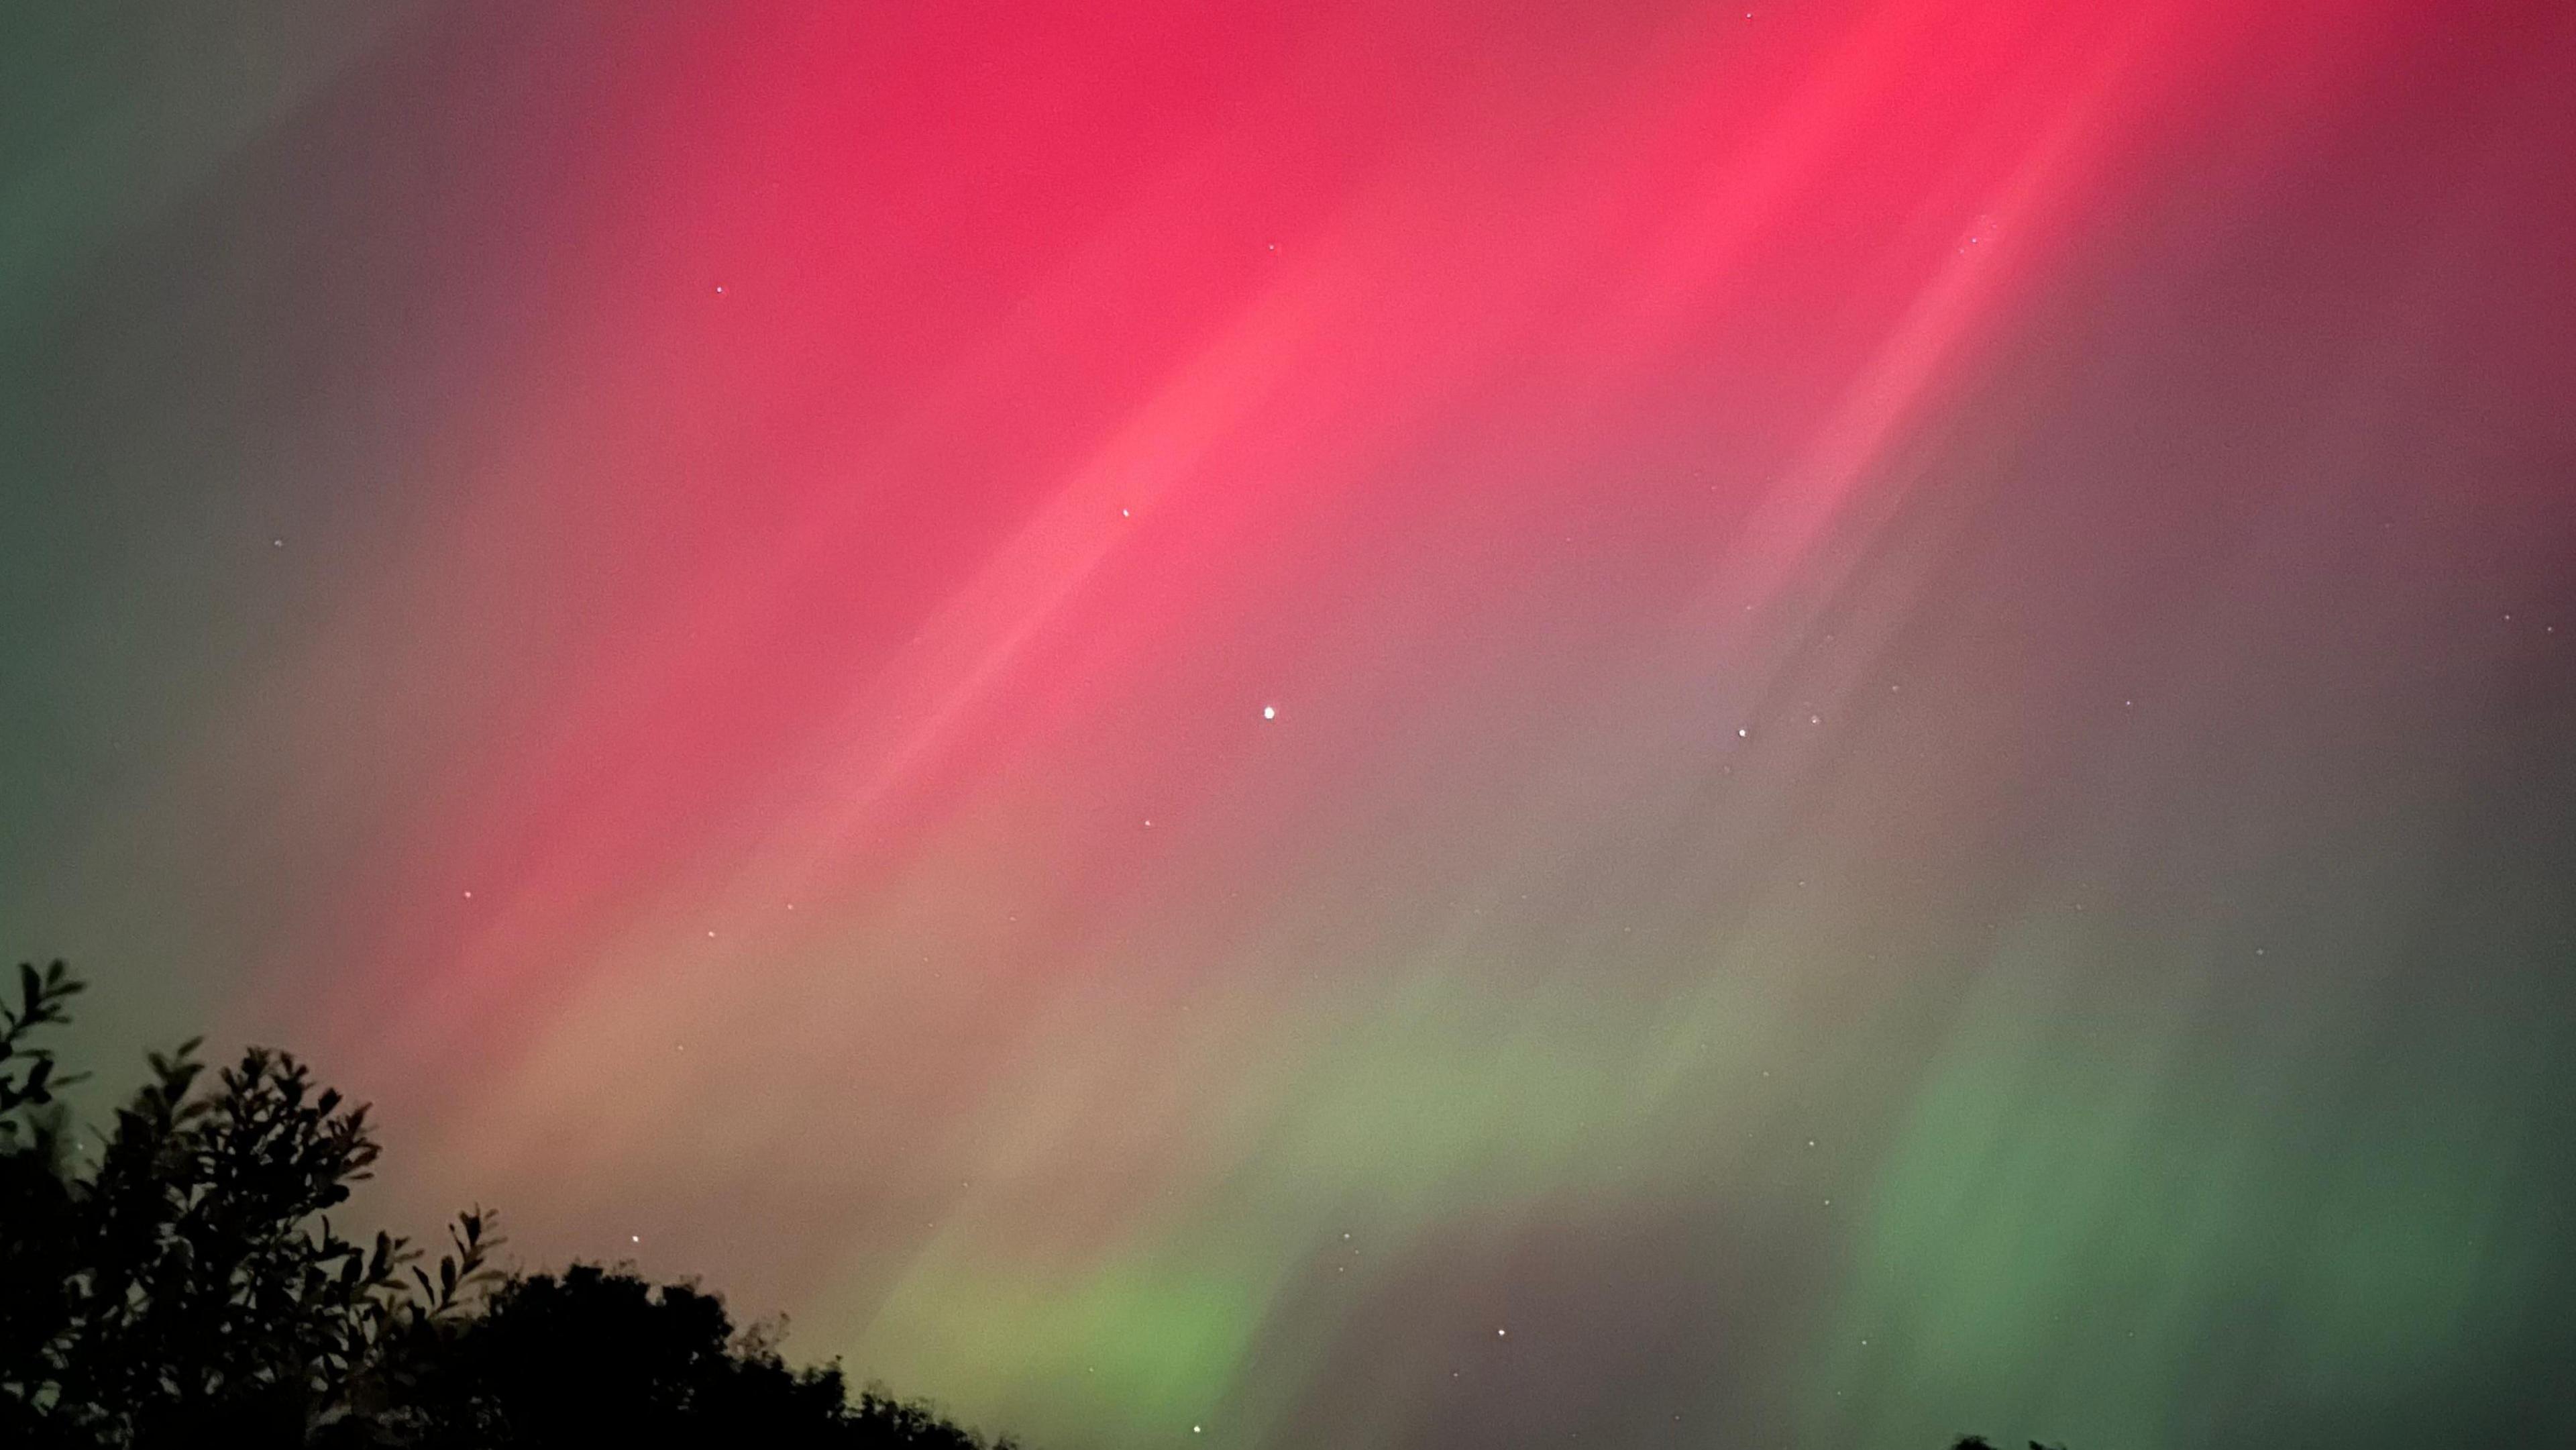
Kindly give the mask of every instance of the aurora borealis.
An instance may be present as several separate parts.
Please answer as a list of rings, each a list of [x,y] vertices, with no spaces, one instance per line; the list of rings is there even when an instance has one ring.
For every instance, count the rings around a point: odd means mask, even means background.
[[[366,1208],[417,1233],[468,1200],[497,1205],[529,1263],[622,1256],[793,1320],[788,1344],[1050,1450],[1126,1447],[1919,1446],[1966,1429],[2093,1450],[2576,1442],[2576,331],[2576,14],[2562,5],[1864,0],[1739,4],[262,4],[15,7],[0,68],[0,936],[93,977],[80,1039],[111,1086],[146,1044],[276,1041],[379,1109],[389,1152]]]

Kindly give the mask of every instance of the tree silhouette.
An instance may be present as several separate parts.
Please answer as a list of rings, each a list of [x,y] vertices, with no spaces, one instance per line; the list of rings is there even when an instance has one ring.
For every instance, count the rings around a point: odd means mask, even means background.
[[[924,1450],[980,1450],[980,1439],[925,1409],[867,1390],[852,1404],[838,1366],[791,1370],[776,1350],[774,1332],[761,1326],[737,1332],[720,1298],[687,1285],[654,1286],[629,1271],[579,1263],[562,1273],[515,1276],[500,1284],[478,1313],[434,1332],[431,1354],[394,1358],[395,1370],[416,1373],[417,1444],[436,1447],[664,1443]]]
[[[839,1365],[793,1369],[779,1353],[776,1324],[737,1328],[720,1297],[690,1284],[653,1285],[626,1268],[577,1263],[559,1273],[495,1273],[492,1219],[478,1209],[457,1215],[435,1267],[397,1235],[344,1238],[328,1217],[377,1161],[365,1106],[350,1106],[291,1055],[254,1047],[209,1080],[194,1041],[148,1058],[151,1078],[118,1110],[95,1155],[78,1153],[55,1090],[71,1082],[37,1035],[62,1024],[83,984],[61,963],[19,966],[15,1007],[0,993],[0,1447],[49,1450],[300,1445],[322,1450],[540,1450],[605,1445],[766,1447],[770,1450],[986,1450],[986,1441],[924,1406],[869,1388],[852,1398]],[[1963,1436],[1951,1450],[1996,1450],[1984,1437]]]
[[[775,1329],[736,1330],[719,1297],[682,1284],[655,1288],[631,1272],[578,1264],[561,1274],[494,1274],[492,1220],[478,1209],[458,1215],[434,1272],[406,1240],[380,1231],[364,1242],[342,1237],[329,1218],[378,1157],[364,1106],[349,1106],[292,1056],[254,1047],[208,1082],[194,1041],[150,1058],[151,1078],[119,1110],[94,1159],[77,1153],[55,1090],[69,1082],[36,1035],[61,1024],[82,985],[59,961],[42,972],[22,963],[14,1008],[0,996],[0,1445],[21,1448],[279,1445],[545,1448],[602,1444],[746,1444],[862,1450],[980,1450],[983,1441],[925,1408],[869,1390],[851,1401],[839,1367],[791,1370],[777,1351]]]

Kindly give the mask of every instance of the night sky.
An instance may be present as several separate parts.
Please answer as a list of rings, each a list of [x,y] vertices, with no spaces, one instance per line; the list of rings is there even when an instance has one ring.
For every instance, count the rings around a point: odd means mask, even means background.
[[[1927,1447],[1966,1429],[2103,1450],[2576,1441],[2576,12],[2561,3],[1928,0],[571,4],[12,5],[0,23],[0,950],[91,975],[78,1041],[110,1089],[179,1037],[284,1044],[379,1111],[388,1157],[360,1207],[415,1234],[473,1200],[497,1206],[525,1263],[620,1257],[793,1319],[788,1345],[1052,1450],[1601,1446]]]

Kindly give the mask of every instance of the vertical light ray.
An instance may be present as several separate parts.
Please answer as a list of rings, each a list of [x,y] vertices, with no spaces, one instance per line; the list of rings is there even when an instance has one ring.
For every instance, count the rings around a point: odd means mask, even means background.
[[[380,20],[254,7],[275,88],[82,114],[0,156],[29,225],[1,245],[0,543],[17,569],[0,661],[2,915],[104,975],[188,964],[104,989],[109,1030],[251,1032],[311,1050],[392,1125],[385,1211],[423,1223],[459,1198],[501,1202],[529,1259],[628,1255],[796,1318],[793,1343],[1050,1447],[1931,1442],[1964,1428],[2085,1445],[2552,1443],[2574,1185],[2547,1146],[2566,1109],[2569,655],[2570,276],[2558,252],[2576,28],[2540,7],[1866,0],[1751,6],[1206,6],[1172,3],[634,11],[451,6]],[[61,32],[63,74],[160,72]]]

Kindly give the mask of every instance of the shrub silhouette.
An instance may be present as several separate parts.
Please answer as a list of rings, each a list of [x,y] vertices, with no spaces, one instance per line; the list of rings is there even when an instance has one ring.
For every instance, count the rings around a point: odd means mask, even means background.
[[[149,1058],[151,1077],[119,1110],[93,1161],[77,1153],[55,1090],[71,1082],[37,1035],[62,1023],[82,984],[58,961],[43,971],[21,964],[15,1007],[0,994],[0,1446],[27,1450],[304,1445],[322,1450],[544,1450],[579,1446],[757,1446],[783,1450],[986,1450],[983,1439],[923,1406],[868,1388],[852,1399],[839,1366],[790,1368],[770,1324],[737,1329],[720,1297],[688,1284],[652,1285],[627,1268],[577,1263],[559,1273],[495,1273],[492,1219],[478,1209],[458,1214],[434,1268],[400,1236],[343,1237],[329,1217],[378,1158],[364,1106],[350,1106],[291,1055],[254,1047],[208,1082],[194,1042]],[[1964,1436],[1951,1450],[1996,1450],[1984,1437]]]
[[[151,1077],[118,1112],[93,1161],[81,1161],[54,1090],[70,1082],[37,1035],[62,1023],[82,984],[58,961],[42,972],[22,963],[15,1006],[0,995],[0,1445],[23,1447],[291,1446],[502,1447],[734,1444],[886,1450],[980,1450],[982,1440],[923,1407],[870,1390],[851,1401],[839,1368],[789,1369],[769,1327],[737,1332],[719,1297],[682,1284],[655,1288],[629,1271],[578,1264],[560,1274],[494,1274],[491,1218],[478,1210],[459,1214],[434,1269],[401,1237],[344,1238],[329,1218],[378,1157],[364,1106],[349,1106],[292,1056],[254,1047],[208,1082],[194,1042],[150,1059]]]
[[[852,1404],[838,1367],[790,1369],[774,1347],[774,1334],[760,1325],[738,1333],[720,1299],[688,1285],[654,1286],[627,1270],[578,1263],[561,1274],[516,1275],[502,1282],[472,1315],[423,1327],[428,1353],[411,1348],[388,1356],[388,1372],[410,1378],[411,1443],[423,1446],[682,1444],[978,1450],[982,1441],[925,1409],[868,1391]]]

